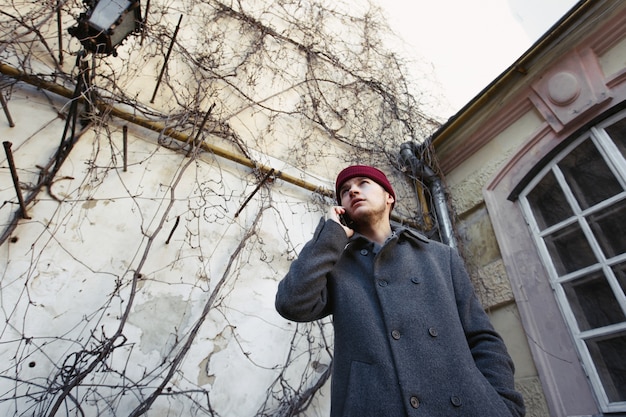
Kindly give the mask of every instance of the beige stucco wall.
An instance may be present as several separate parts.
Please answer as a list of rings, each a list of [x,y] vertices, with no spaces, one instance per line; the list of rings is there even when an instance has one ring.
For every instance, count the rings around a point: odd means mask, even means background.
[[[64,363],[69,376],[72,358],[82,358],[76,368],[96,359],[107,339],[119,331],[113,350],[96,378],[85,378],[93,387],[92,392],[110,392],[106,385],[124,391],[113,412],[96,411],[87,400],[81,405],[86,415],[130,414],[144,393],[151,392],[179,354],[183,357],[168,385],[171,400],[157,401],[151,409],[157,414],[196,415],[209,392],[211,404],[222,415],[254,415],[265,402],[269,389],[282,371],[288,379],[304,370],[314,382],[330,363],[329,355],[311,350],[317,369],[307,369],[306,358],[285,362],[290,350],[305,351],[310,345],[294,340],[294,334],[311,334],[314,339],[322,337],[321,327],[296,325],[281,318],[273,307],[276,285],[299,249],[310,237],[322,212],[323,201],[306,190],[278,181],[258,191],[248,202],[258,182],[250,169],[204,152],[193,160],[184,153],[157,144],[157,133],[131,125],[128,131],[128,169],[122,169],[122,121],[110,119],[105,134],[98,128],[87,130],[79,139],[52,184],[28,206],[28,219],[21,219],[10,240],[0,246],[0,302],[4,310],[1,354],[10,370],[3,374],[3,395],[14,389],[15,400],[0,403],[0,415],[20,415],[34,408],[28,397],[37,397],[28,381],[52,379],[61,384],[57,369]],[[3,116],[0,120],[0,135],[12,142],[12,153],[25,197],[40,174],[34,167],[46,165],[58,143],[65,123],[54,110],[67,101],[20,83],[12,88],[9,105],[16,127],[9,127]],[[16,209],[16,196],[8,168],[0,170],[0,196],[6,203],[0,211],[0,223],[7,228]],[[313,401],[310,413],[329,413],[328,383]],[[272,209],[267,209],[268,193],[272,193]],[[324,337],[333,342],[329,326]],[[0,156],[0,165],[6,166],[6,159]],[[9,382],[17,377],[24,383]]]
[[[605,52],[597,57],[603,72],[607,78],[623,71],[626,67],[626,38],[613,45]]]

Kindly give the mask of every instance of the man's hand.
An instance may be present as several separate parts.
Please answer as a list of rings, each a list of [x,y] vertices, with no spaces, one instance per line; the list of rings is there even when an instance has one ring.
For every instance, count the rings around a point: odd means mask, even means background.
[[[344,224],[341,220],[340,216],[345,215],[346,211],[344,207],[340,206],[331,206],[328,211],[328,219],[332,220],[336,222],[342,226],[348,238],[352,237],[354,235],[355,231]]]

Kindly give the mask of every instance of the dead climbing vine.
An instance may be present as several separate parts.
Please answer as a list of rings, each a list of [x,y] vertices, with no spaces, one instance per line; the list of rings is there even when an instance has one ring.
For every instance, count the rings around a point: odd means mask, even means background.
[[[275,286],[310,235],[332,197],[328,190],[338,169],[349,162],[381,165],[392,176],[399,199],[398,215],[426,229],[430,212],[420,210],[414,181],[407,177],[397,156],[400,143],[424,140],[438,124],[422,103],[430,93],[414,93],[422,80],[409,77],[406,63],[390,46],[391,34],[378,7],[366,1],[285,0],[241,1],[150,0],[142,33],[127,39],[114,56],[87,55],[67,31],[87,6],[79,0],[0,0],[0,87],[17,126],[0,128],[3,139],[11,142],[28,219],[21,213],[6,159],[0,165],[1,185],[0,228],[0,353],[4,364],[0,372],[0,413],[16,416],[139,416],[143,415],[268,416],[321,415],[329,404],[323,394],[332,368],[332,333],[330,320],[300,325],[283,321],[272,308]],[[426,147],[421,157],[437,167]]]

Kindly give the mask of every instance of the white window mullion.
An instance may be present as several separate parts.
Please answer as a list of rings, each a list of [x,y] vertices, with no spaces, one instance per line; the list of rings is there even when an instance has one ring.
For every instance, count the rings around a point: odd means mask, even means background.
[[[607,132],[603,129],[591,127],[592,138],[600,150],[610,163],[610,166],[615,169],[615,173],[618,180],[624,189],[626,189],[626,160],[617,147]]]

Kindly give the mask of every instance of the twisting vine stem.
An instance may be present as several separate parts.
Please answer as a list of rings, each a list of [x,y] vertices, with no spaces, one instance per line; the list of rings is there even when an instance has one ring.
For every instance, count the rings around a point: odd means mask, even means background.
[[[408,181],[396,158],[399,144],[427,137],[439,124],[423,107],[403,59],[386,45],[389,30],[379,9],[367,0],[205,0],[151,0],[141,38],[129,38],[118,49],[118,57],[89,56],[92,71],[84,83],[88,91],[74,96],[78,68],[66,56],[79,56],[79,41],[60,38],[90,3],[79,0],[0,0],[0,87],[15,118],[11,139],[19,181],[31,219],[20,219],[14,190],[0,188],[0,324],[0,378],[7,386],[0,393],[0,414],[19,416],[139,416],[147,414],[280,417],[323,414],[328,400],[315,394],[327,384],[332,368],[332,340],[329,321],[295,325],[282,320],[272,307],[275,287],[333,197],[331,181],[341,164],[362,163],[378,164],[391,175],[399,202],[394,210],[400,218],[423,226],[430,214],[416,211],[414,182]],[[91,109],[87,126],[66,137],[74,108],[85,101]],[[245,393],[233,382],[244,372],[251,382]],[[179,15],[186,19],[172,38]],[[1,160],[0,175],[9,174]],[[124,128],[123,148],[117,137]]]

